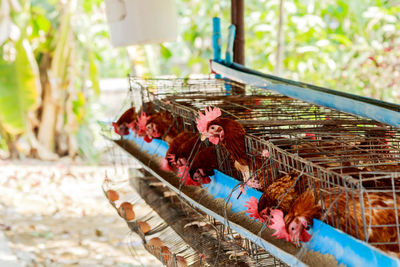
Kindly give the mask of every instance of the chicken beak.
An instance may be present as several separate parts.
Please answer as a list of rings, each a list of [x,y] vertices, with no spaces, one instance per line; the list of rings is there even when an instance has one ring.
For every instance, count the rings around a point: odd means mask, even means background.
[[[203,141],[207,139],[208,137],[208,135],[206,134],[202,134],[201,137],[201,141]]]
[[[297,236],[293,242],[296,247],[300,247],[299,237],[298,239]]]

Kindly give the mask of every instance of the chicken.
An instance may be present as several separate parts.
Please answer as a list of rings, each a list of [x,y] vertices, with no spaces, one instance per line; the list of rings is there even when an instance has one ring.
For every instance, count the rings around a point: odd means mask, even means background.
[[[323,195],[321,199],[317,192],[317,198],[312,190],[305,191],[293,204],[288,213],[284,218],[284,228],[277,229],[278,231],[287,232],[290,241],[298,245],[300,241],[307,241],[310,239],[306,231],[308,226],[312,224],[312,219],[322,219],[322,214],[321,201],[327,210],[325,220],[330,224],[336,226],[346,233],[362,240],[368,239],[368,242],[380,249],[388,253],[400,257],[399,251],[397,229],[396,225],[400,219],[400,212],[396,219],[395,207],[400,207],[400,197],[396,194],[396,204],[392,192],[363,192],[363,196],[360,200],[360,191],[353,191],[350,195],[341,191],[337,188],[333,188]],[[367,222],[367,228],[364,233],[364,221]],[[393,243],[391,244],[378,244],[380,243]],[[364,212],[361,210],[364,206]],[[363,213],[365,217],[363,221]]]
[[[186,185],[200,186],[203,184],[207,184],[211,182],[210,176],[214,175],[214,169],[218,168],[215,152],[215,147],[208,147],[200,150],[197,154],[192,162],[189,162],[185,165],[178,167],[178,177],[180,177],[182,182]]]
[[[320,205],[316,203],[316,199],[312,190],[307,190],[297,198],[284,218],[284,227],[287,232],[289,236],[290,241],[299,246],[299,241],[306,242],[310,240],[311,236],[307,232],[308,226],[313,224],[313,218],[320,219],[322,214],[322,209]]]
[[[137,116],[137,114],[134,107],[131,107],[124,112],[117,121],[112,123],[115,132],[122,137],[124,135],[128,135],[129,133],[129,126],[136,120]]]
[[[177,168],[186,164],[193,150],[196,143],[197,150],[200,144],[198,140],[198,134],[191,132],[182,132],[177,135],[173,140],[169,146],[169,148],[166,154],[166,158],[162,162],[162,169],[166,171],[172,171],[174,167],[178,167]]]
[[[145,136],[146,134],[146,126],[147,122],[154,113],[154,106],[151,102],[147,102],[142,105],[142,106],[137,114],[137,118],[127,126],[137,135],[141,137]]]
[[[205,112],[204,114],[199,111],[199,118],[196,119],[197,123],[197,127],[202,137],[201,136],[202,141],[208,138],[209,141],[215,145],[221,143],[226,149],[229,152],[230,156],[234,162],[234,167],[241,172],[245,182],[250,178],[249,166],[245,148],[245,131],[242,125],[237,121],[227,118],[221,118],[221,110],[218,108],[205,108]]]
[[[300,177],[294,173],[290,173],[276,180],[267,187],[264,191],[258,202],[258,211],[261,216],[269,216],[270,210],[272,208],[279,208],[286,214],[289,210],[293,203],[301,193],[301,189],[305,182],[304,175],[300,176]]]
[[[178,167],[185,165],[186,165],[189,160],[192,161],[199,150],[201,143],[199,139],[199,135],[200,134],[196,133],[185,142],[182,142],[182,143],[178,148],[175,155],[175,159]]]
[[[131,127],[136,135],[142,137],[146,135],[146,129],[147,121],[151,118],[143,111],[139,113],[141,115],[138,115],[136,121],[135,120],[132,126],[131,124]]]
[[[291,173],[277,179],[264,189],[262,195],[258,201],[254,197],[248,201],[246,206],[248,209],[249,216],[255,219],[257,219],[263,222],[267,221],[272,209],[276,209],[278,208],[283,211],[284,215],[288,212],[293,203],[298,197],[301,193],[301,188],[305,186],[306,178],[305,174],[300,177],[295,173]]]
[[[153,114],[147,121],[146,128],[146,134],[145,138],[144,138],[146,142],[150,142],[156,138],[161,139],[165,141],[169,144],[172,142],[173,138],[177,136],[178,132],[175,121],[173,117],[169,112],[165,111],[161,111],[161,112]]]
[[[218,165],[217,161],[215,148],[210,146],[202,149],[198,152],[193,161],[190,167],[189,173],[192,180],[201,184],[207,184],[211,181],[210,176],[214,176],[214,169],[218,169]]]

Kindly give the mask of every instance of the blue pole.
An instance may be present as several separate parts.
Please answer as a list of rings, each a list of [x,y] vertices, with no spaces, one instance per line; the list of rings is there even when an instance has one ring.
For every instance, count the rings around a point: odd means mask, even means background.
[[[214,17],[213,20],[213,32],[212,41],[213,53],[213,57],[216,62],[221,62],[221,50],[222,38],[221,31],[220,18],[216,17]]]
[[[227,48],[225,57],[225,61],[227,65],[231,65],[233,60],[233,49],[235,37],[236,32],[236,28],[233,24],[229,26],[229,32]]]

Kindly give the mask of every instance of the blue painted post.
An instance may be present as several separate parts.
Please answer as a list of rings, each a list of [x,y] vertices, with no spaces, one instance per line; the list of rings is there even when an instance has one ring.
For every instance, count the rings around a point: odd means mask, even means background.
[[[221,51],[222,39],[220,22],[220,18],[216,17],[214,17],[213,20],[213,34],[212,38],[213,56],[214,60],[218,62],[221,62]]]
[[[221,49],[222,43],[222,39],[220,22],[220,18],[216,17],[214,17],[213,20],[213,34],[212,38],[213,56],[215,61],[218,62],[222,62],[221,56],[221,52],[222,48]],[[216,74],[215,77],[216,79],[220,79],[223,77],[219,74]]]
[[[234,57],[233,53],[234,43],[236,32],[236,28],[233,24],[229,26],[229,31],[227,49],[225,55],[225,62],[228,66],[233,64],[233,58]],[[231,84],[227,83],[225,83],[226,95],[231,95],[232,91],[232,87]]]
[[[232,64],[233,56],[233,48],[235,37],[236,32],[236,28],[235,25],[230,25],[229,28],[229,32],[227,48],[225,56],[225,62],[228,66]]]

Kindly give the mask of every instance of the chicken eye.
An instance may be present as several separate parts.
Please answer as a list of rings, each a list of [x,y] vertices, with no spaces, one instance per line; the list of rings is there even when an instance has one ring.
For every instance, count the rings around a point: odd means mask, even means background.
[[[294,227],[291,227],[291,230],[294,231]]]

